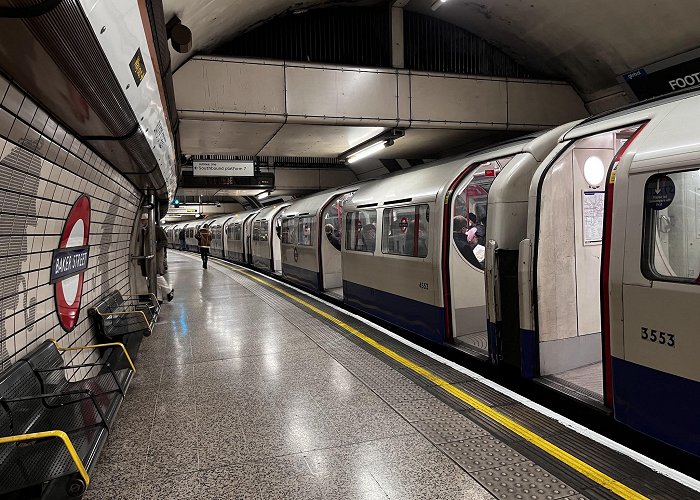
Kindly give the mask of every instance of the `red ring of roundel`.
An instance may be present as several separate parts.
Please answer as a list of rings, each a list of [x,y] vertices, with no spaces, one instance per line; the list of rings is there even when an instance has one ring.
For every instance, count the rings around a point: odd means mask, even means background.
[[[54,293],[57,312],[60,324],[64,331],[71,332],[77,325],[79,317],[82,295],[82,291],[84,279],[84,272],[78,273],[78,283],[76,299],[72,305],[68,305],[66,301],[61,288],[59,293],[59,285],[62,281],[55,283],[54,288]],[[84,221],[85,233],[83,237],[83,245],[89,245],[91,207],[89,197],[83,194],[74,203],[64,225],[59,244],[59,248],[66,248],[71,231],[76,222],[81,219]]]

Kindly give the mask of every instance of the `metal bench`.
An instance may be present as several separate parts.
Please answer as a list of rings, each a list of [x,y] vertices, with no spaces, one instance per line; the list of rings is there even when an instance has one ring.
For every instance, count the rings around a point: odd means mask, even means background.
[[[54,341],[50,340],[0,374],[0,498],[35,499],[72,498],[81,496],[89,484],[89,473],[94,467],[135,370],[128,354],[122,344],[93,345],[81,347],[62,348]],[[59,351],[102,348],[119,349],[130,365],[129,369],[113,371],[106,363],[86,363],[81,365],[65,366]],[[66,376],[67,369],[100,367],[102,372],[95,376],[71,382]]]
[[[89,312],[93,316],[98,333],[108,339],[119,339],[126,335],[140,333],[147,337],[151,335],[159,310],[159,305],[155,296],[151,294],[135,296],[123,297],[119,291],[113,291],[97,303]]]
[[[54,340],[50,339],[42,343],[30,354],[24,357],[40,380],[42,393],[63,393],[81,391],[87,391],[94,396],[102,411],[109,427],[122,402],[135,371],[133,363],[123,344],[119,343],[93,345],[67,348],[61,347]],[[61,351],[72,351],[102,348],[114,350],[127,361],[127,368],[115,369],[110,362],[88,363],[77,365],[65,365]],[[72,370],[86,368],[99,371],[97,375],[79,380],[69,380]],[[76,394],[75,399],[82,397]]]

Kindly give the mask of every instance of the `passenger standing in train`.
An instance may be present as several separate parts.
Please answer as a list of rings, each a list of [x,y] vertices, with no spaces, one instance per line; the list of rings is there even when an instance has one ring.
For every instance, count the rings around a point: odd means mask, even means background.
[[[332,246],[338,250],[341,250],[341,243],[339,237],[335,233],[335,227],[331,224],[326,224],[325,228],[325,232],[328,239]]]
[[[467,219],[461,216],[455,216],[453,219],[453,237],[459,251],[464,258],[472,265],[478,269],[483,269],[483,265],[479,261],[475,255],[471,244],[469,243],[467,234],[468,226]]]
[[[375,248],[376,238],[376,225],[370,223],[363,226],[362,231],[362,237],[366,251],[370,252],[374,252]]]
[[[195,236],[198,242],[199,247],[204,269],[207,269],[207,267],[209,252],[212,239],[212,232],[206,224],[199,228]]]
[[[476,236],[478,244],[485,247],[486,241],[485,237],[486,235],[486,214],[481,219],[476,225]]]
[[[179,235],[180,249],[182,251],[186,250],[186,238],[185,231],[186,230],[182,229],[179,231]]]
[[[157,282],[161,298],[166,297],[168,302],[172,301],[174,294],[174,290],[170,285],[165,276],[166,268],[165,260],[166,258],[166,250],[168,243],[167,235],[162,227],[158,225],[156,227],[156,254]]]

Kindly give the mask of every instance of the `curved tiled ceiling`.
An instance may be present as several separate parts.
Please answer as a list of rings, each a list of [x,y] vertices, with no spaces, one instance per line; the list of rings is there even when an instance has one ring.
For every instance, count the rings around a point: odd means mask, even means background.
[[[599,0],[556,2],[549,0],[537,0],[506,2],[489,2],[466,0],[449,0],[434,13],[430,8],[434,0],[410,0],[405,3],[407,9],[435,16],[460,26],[492,42],[527,67],[572,82],[587,102],[603,99],[602,107],[621,104],[623,100],[614,98],[610,104],[604,104],[605,97],[619,92],[616,78],[627,71],[698,47],[696,25],[700,12],[700,3],[695,0],[675,0],[671,2],[659,2],[655,0]],[[219,44],[274,16],[320,6],[346,4],[364,5],[390,2],[366,0],[309,0],[301,1],[277,0],[213,0],[193,2],[189,0],[163,0],[167,20],[176,13],[193,32],[193,50],[187,55],[172,53],[175,68],[179,67],[192,55],[210,50]]]

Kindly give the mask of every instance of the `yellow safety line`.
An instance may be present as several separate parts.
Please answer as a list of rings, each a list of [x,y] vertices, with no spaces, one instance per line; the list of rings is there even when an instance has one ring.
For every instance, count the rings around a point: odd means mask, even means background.
[[[90,483],[90,479],[88,474],[68,435],[64,432],[59,430],[53,430],[51,431],[47,431],[4,437],[0,437],[0,444],[4,444],[24,441],[41,439],[51,437],[57,438],[61,440],[67,449],[70,455],[85,483],[86,489]]]
[[[134,373],[136,373],[136,369],[128,352],[126,348],[123,343],[118,342],[92,345],[81,346],[75,347],[61,347],[55,339],[49,339],[56,347],[60,351],[72,351],[86,349],[94,349],[102,347],[120,347],[124,353]]]
[[[351,326],[292,294],[249,273],[219,262],[223,266],[248,277],[286,296],[347,331],[396,361],[415,372],[475,409],[477,411],[508,429],[583,475],[619,496],[626,499],[649,500],[649,498],[614,479],[523,426],[438,376],[379,343]]]

